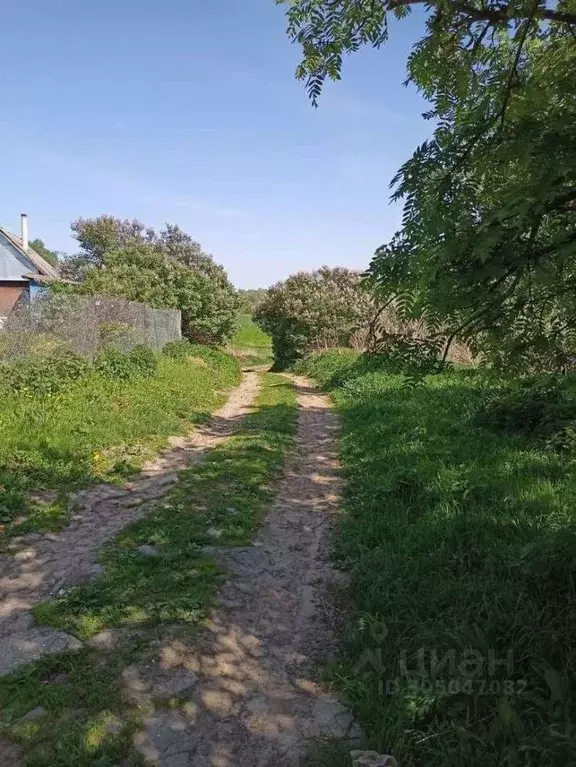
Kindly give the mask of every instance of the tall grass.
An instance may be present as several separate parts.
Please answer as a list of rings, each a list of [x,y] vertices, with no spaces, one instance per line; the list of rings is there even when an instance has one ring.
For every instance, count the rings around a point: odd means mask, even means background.
[[[402,377],[378,371],[378,360],[359,358],[352,352],[337,351],[316,355],[300,364],[300,371],[313,376],[333,393],[343,424],[341,452],[345,475],[344,515],[335,542],[335,556],[353,576],[342,660],[326,670],[348,703],[357,711],[377,751],[394,754],[402,767],[542,767],[576,764],[575,648],[576,642],[576,488],[573,453],[522,429],[494,429],[483,416],[491,399],[512,385],[476,371],[455,371],[427,378],[420,388],[406,389]]]

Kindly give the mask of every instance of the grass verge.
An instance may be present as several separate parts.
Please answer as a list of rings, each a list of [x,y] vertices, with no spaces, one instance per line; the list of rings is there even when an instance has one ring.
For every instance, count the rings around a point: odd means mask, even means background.
[[[150,515],[126,528],[102,554],[105,572],[99,579],[71,590],[66,596],[39,605],[35,611],[37,621],[62,628],[85,640],[107,627],[151,627],[179,623],[195,630],[206,616],[222,575],[202,551],[203,545],[216,542],[208,530],[220,530],[219,545],[248,545],[272,496],[272,482],[281,472],[287,451],[291,448],[296,425],[296,394],[291,384],[281,376],[265,374],[254,412],[241,421],[237,435],[211,451],[204,461],[180,474],[180,481]],[[46,658],[0,680],[1,735],[24,745],[24,767],[68,767],[85,766],[112,767],[123,757],[127,766],[141,764],[131,751],[130,738],[142,713],[126,707],[120,694],[119,680],[122,669],[138,656],[138,643],[144,648],[147,638],[139,638],[136,645],[115,653],[100,653],[88,649]],[[22,722],[22,715],[42,705],[47,712],[37,719]],[[136,550],[142,543],[156,547],[158,556],[144,556]]]
[[[65,391],[52,397],[30,397],[18,394],[0,397],[0,541],[12,535],[35,531],[55,530],[64,525],[68,517],[67,496],[73,490],[93,483],[119,481],[139,469],[146,460],[163,446],[168,435],[184,433],[195,423],[207,417],[226,398],[223,390],[239,382],[239,364],[232,356],[202,347],[194,347],[194,357],[187,360],[175,360],[160,356],[157,375],[124,382],[93,374],[74,383]]]
[[[341,455],[345,474],[345,514],[335,541],[335,556],[353,576],[342,660],[325,671],[360,717],[376,751],[393,754],[402,767],[549,767],[576,763],[575,639],[576,635],[576,548],[574,450],[558,449],[521,424],[515,429],[495,430],[482,414],[495,411],[502,422],[502,412],[485,404],[515,383],[465,369],[427,378],[420,387],[408,389],[402,377],[379,372],[376,360],[359,359],[353,352],[327,352],[300,363],[298,370],[314,377],[333,393],[342,421]],[[528,413],[516,403],[510,413]]]

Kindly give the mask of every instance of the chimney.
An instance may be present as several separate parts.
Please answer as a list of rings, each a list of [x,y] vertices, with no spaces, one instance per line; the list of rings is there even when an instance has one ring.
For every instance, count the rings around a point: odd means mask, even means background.
[[[21,215],[21,234],[22,246],[25,251],[28,249],[28,225],[27,214],[23,213]]]

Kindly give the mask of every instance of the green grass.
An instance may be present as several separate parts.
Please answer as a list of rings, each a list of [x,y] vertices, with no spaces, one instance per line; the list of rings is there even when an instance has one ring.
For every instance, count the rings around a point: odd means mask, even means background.
[[[196,630],[207,614],[216,588],[224,576],[202,552],[203,545],[216,543],[206,532],[213,526],[223,531],[217,545],[232,546],[248,544],[272,496],[271,484],[281,471],[287,451],[292,447],[296,423],[296,394],[291,384],[281,376],[265,374],[255,410],[241,422],[237,435],[213,450],[202,463],[183,471],[180,481],[148,517],[127,527],[101,555],[105,570],[101,578],[72,590],[64,597],[39,605],[35,611],[37,621],[64,628],[84,640],[106,627],[159,627],[166,622]],[[0,681],[0,735],[24,745],[24,767],[68,767],[85,766],[111,767],[121,762],[129,767],[140,763],[130,749],[130,737],[143,713],[130,708],[122,699],[119,681],[122,669],[146,650],[147,638],[141,638],[121,652],[101,653],[89,649],[50,657],[29,665]],[[39,720],[20,722],[22,715],[41,705],[49,712]],[[156,546],[161,554],[157,557],[142,557],[135,548],[144,543]],[[111,733],[106,722],[119,720],[123,728]]]
[[[491,429],[482,417],[488,399],[512,384],[473,370],[459,370],[428,378],[418,388],[406,388],[404,378],[377,371],[378,361],[357,358],[353,352],[328,352],[301,363],[298,369],[317,378],[334,396],[342,420],[341,455],[345,474],[344,515],[335,540],[335,558],[353,575],[342,661],[324,670],[358,714],[376,751],[393,754],[402,767],[549,767],[576,763],[575,641],[576,633],[576,489],[574,452],[556,450],[537,436]],[[447,663],[434,668],[432,653]],[[509,663],[491,666],[490,657]]]
[[[89,649],[74,653],[66,653],[50,656],[27,666],[0,681],[1,735],[21,744],[24,754],[22,767],[112,767],[120,762],[128,767],[135,767],[143,762],[132,752],[131,739],[140,718],[138,712],[127,710],[122,700],[118,679],[123,667],[129,663],[129,656],[120,654],[101,656]],[[23,715],[39,707],[46,709],[44,715],[30,721],[22,721]]]
[[[138,470],[147,459],[164,445],[167,435],[184,433],[193,424],[207,417],[226,398],[223,390],[239,382],[239,363],[229,355],[195,346],[193,362],[160,358],[158,375],[127,382],[110,380],[95,374],[73,383],[69,389],[53,397],[30,397],[23,395],[4,395],[0,400],[0,539],[34,530],[44,531],[57,529],[66,523],[68,515],[66,499],[71,491],[93,483],[117,481]],[[28,494],[46,490],[57,491],[58,495],[48,503],[31,503]]]
[[[239,324],[238,329],[232,343],[233,347],[253,347],[263,349],[269,349],[271,346],[271,339],[254,321],[250,315],[246,314],[242,314],[239,318]]]
[[[239,324],[238,329],[231,343],[232,352],[241,362],[245,366],[254,366],[271,364],[273,359],[272,352],[271,338],[259,328],[250,315],[246,314],[241,314],[239,318]]]
[[[126,528],[100,558],[106,569],[103,577],[75,589],[65,596],[40,605],[35,610],[37,620],[66,630],[85,640],[107,626],[156,625],[166,621],[196,625],[202,620],[221,575],[208,558],[202,555],[202,547],[211,544],[238,546],[249,542],[271,497],[270,482],[281,470],[286,452],[292,443],[296,414],[296,397],[292,385],[282,376],[266,374],[257,402],[257,410],[242,421],[238,435],[211,451],[205,460],[182,473],[178,484],[148,517]],[[136,548],[143,544],[151,544],[159,549],[161,557],[142,557]],[[206,532],[212,527],[223,533],[217,541]]]

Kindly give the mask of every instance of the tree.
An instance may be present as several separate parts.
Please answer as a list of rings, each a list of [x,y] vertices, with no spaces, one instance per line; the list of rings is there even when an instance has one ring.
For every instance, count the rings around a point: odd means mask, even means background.
[[[29,242],[29,246],[53,267],[57,267],[60,259],[60,255],[58,251],[53,251],[47,248],[43,240],[37,238]]]
[[[268,290],[264,288],[260,288],[256,289],[238,289],[239,298],[241,303],[240,308],[241,311],[247,314],[253,315],[254,313],[265,298]]]
[[[273,286],[268,290],[265,298],[256,311],[255,318],[260,327],[272,337],[273,350],[278,364],[287,363],[314,349],[349,345],[355,332],[362,328],[366,328],[373,314],[373,304],[370,295],[361,288],[360,273],[343,268],[330,268],[325,266],[311,273],[300,272]]]
[[[138,222],[116,219],[110,216],[103,216],[96,219],[80,219],[71,225],[83,250],[76,259],[75,266],[81,274],[81,292],[113,295],[145,303],[158,308],[177,308],[182,312],[182,328],[184,336],[200,343],[219,344],[225,342],[234,332],[238,308],[238,297],[223,268],[215,263],[210,256],[202,252],[200,245],[175,225],[168,225],[158,233]]]
[[[423,316],[444,335],[446,348],[454,337],[463,337],[494,360],[542,369],[562,368],[574,354],[576,334],[576,132],[576,6],[573,1],[545,4],[541,2],[457,2],[441,0],[425,4],[428,12],[426,35],[416,43],[408,61],[408,78],[432,104],[426,117],[437,122],[431,139],[418,148],[393,181],[395,199],[404,199],[403,227],[392,241],[378,250],[369,268],[370,282],[385,302],[393,298],[408,316]],[[298,70],[316,103],[325,77],[340,78],[342,57],[365,44],[380,45],[388,38],[388,14],[403,18],[416,2],[349,0],[299,0],[288,10],[290,34],[303,45],[304,59]]]

